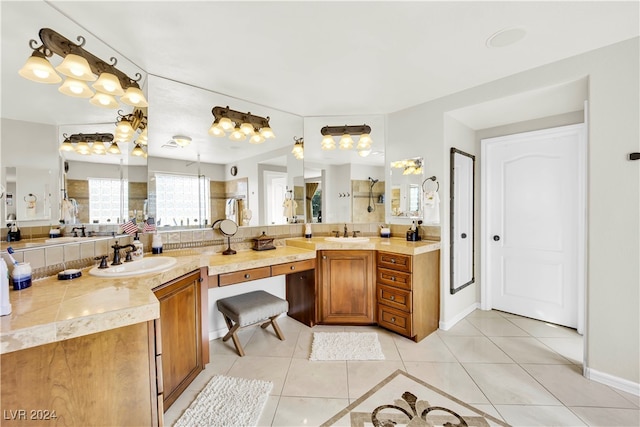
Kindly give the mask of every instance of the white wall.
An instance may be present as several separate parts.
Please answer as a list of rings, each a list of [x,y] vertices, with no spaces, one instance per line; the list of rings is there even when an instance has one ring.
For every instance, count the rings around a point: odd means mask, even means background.
[[[626,382],[636,391],[640,380],[640,309],[640,192],[640,164],[626,160],[628,153],[640,151],[639,60],[639,38],[630,40],[531,70],[388,115],[387,159],[423,156],[427,162],[426,175],[437,175],[442,187],[448,188],[448,147],[459,143],[446,138],[444,114],[450,111],[540,88],[558,85],[588,77],[589,89],[588,205],[586,369],[588,375],[603,381],[608,378],[618,382]],[[465,303],[457,300],[468,297],[464,294],[445,298],[441,321],[447,323],[458,316],[452,309],[464,307]],[[448,276],[443,273],[441,292],[447,292],[449,287]],[[449,224],[443,208],[441,212],[444,237]],[[422,133],[413,133],[414,123],[421,123]],[[441,262],[448,262],[445,256]]]

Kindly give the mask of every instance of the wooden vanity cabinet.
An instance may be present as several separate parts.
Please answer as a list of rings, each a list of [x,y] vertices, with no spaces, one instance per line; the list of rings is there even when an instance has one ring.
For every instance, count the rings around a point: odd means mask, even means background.
[[[153,290],[160,303],[160,322],[156,321],[156,333],[162,361],[161,384],[165,412],[169,407],[204,368],[204,364],[208,361],[208,345],[203,344],[202,312],[208,301],[202,299],[206,297],[207,285],[201,285],[200,272],[194,271],[160,286]]]
[[[375,304],[375,251],[367,250],[320,250],[318,254],[318,272],[320,316],[319,322],[326,324],[374,324],[376,319]]]
[[[378,324],[383,327],[392,330],[417,342],[433,332],[438,328],[439,316],[439,250],[413,256],[379,251],[377,255],[377,282],[376,287]]]

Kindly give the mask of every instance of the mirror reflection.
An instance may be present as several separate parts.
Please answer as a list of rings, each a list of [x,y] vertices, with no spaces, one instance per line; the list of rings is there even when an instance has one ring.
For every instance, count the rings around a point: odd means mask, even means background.
[[[422,219],[422,210],[423,158],[420,157],[399,160],[390,162],[390,177],[391,181],[390,190],[390,214],[392,218],[400,219],[404,218],[412,220]]]

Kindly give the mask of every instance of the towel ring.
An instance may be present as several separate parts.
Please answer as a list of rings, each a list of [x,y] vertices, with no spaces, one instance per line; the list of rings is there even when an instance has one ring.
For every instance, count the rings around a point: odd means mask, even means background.
[[[437,180],[436,176],[432,176],[430,177],[425,179],[422,184],[422,189],[424,193],[426,191],[425,187],[425,183],[430,180],[435,182],[437,185],[437,187],[435,191],[438,192],[439,190],[439,183]]]

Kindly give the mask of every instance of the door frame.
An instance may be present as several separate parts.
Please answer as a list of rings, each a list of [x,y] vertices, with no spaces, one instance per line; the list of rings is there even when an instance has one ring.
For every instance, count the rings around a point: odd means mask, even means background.
[[[480,141],[481,149],[481,166],[480,205],[481,216],[480,244],[481,270],[480,275],[482,284],[481,288],[480,303],[482,310],[491,310],[492,306],[490,286],[488,278],[489,264],[488,254],[491,240],[487,228],[487,222],[489,207],[487,201],[488,190],[487,185],[487,148],[490,144],[501,142],[505,139],[520,136],[541,136],[564,131],[578,131],[579,139],[576,155],[578,162],[578,206],[577,231],[577,277],[578,281],[577,288],[577,332],[584,335],[586,310],[586,271],[587,211],[587,121],[584,123],[562,126],[539,130],[523,132],[497,137],[487,138]],[[495,140],[489,143],[489,139]]]

